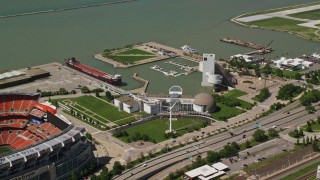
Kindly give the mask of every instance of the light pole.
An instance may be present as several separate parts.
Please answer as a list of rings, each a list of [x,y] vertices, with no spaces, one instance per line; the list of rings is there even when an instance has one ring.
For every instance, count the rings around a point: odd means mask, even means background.
[[[176,104],[178,101],[175,101],[173,105],[170,107],[169,108],[170,112],[169,125],[169,131],[171,134],[172,130],[172,109]]]

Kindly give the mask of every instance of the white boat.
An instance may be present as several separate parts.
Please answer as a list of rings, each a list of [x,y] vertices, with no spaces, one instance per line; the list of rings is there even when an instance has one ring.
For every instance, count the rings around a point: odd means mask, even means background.
[[[188,45],[185,45],[181,47],[182,50],[187,53],[196,53],[197,51],[197,50]]]

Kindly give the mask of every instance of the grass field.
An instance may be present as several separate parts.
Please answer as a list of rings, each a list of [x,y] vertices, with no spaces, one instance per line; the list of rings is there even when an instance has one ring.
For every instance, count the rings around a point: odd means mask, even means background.
[[[313,5],[317,5],[320,4],[320,2],[313,2],[315,3],[311,3],[299,5],[286,7],[274,9],[262,11],[250,13],[246,14],[240,17],[246,17],[255,15],[264,14],[276,12],[280,12],[281,11],[295,9],[299,8],[306,7]]]
[[[8,146],[0,146],[0,154],[12,151],[12,149]]]
[[[296,172],[288,175],[280,179],[283,180],[289,180],[296,179],[298,177],[308,173],[317,169],[317,168],[320,163],[320,162],[316,162],[318,163],[315,163],[304,168],[299,170],[299,171]]]
[[[229,98],[237,98],[239,97],[247,94],[246,92],[239,90],[236,89],[232,90],[222,96]],[[241,105],[239,106],[244,109],[252,109],[252,108],[254,105],[250,103],[240,99],[236,99],[240,102]]]
[[[320,9],[315,9],[317,10],[313,10],[299,13],[294,14],[290,14],[289,16],[299,18],[305,19],[316,20],[320,20]]]
[[[276,18],[273,18],[262,20],[245,23],[245,24],[250,25],[254,25],[260,27],[282,31],[291,32],[295,34],[299,35],[306,38],[310,40],[319,40],[319,36],[316,35],[315,32],[318,29],[309,28],[296,25],[304,22],[300,21],[288,19],[278,17],[274,17]]]
[[[316,122],[315,124],[311,123],[312,130],[315,132],[320,132],[320,124],[319,124]],[[306,124],[301,127],[304,131],[305,131],[307,127],[307,124]]]
[[[66,99],[60,99],[56,100],[79,112],[87,116],[99,121],[103,124],[106,124],[112,122],[116,124],[121,125],[129,123],[135,121],[134,113],[130,114],[126,112],[121,111],[121,112],[115,107],[96,97],[92,96],[81,96],[81,97]]]
[[[110,55],[105,55],[103,56],[111,59],[115,61],[124,62],[132,62],[139,61],[147,59],[154,57],[156,56],[147,55],[145,56],[133,55],[135,56],[131,55],[133,56],[128,55],[128,56],[112,55],[108,54]]]
[[[145,134],[156,140],[157,142],[161,142],[165,140],[167,140],[164,135],[165,135],[165,131],[169,129],[169,121],[166,117],[165,119],[160,119],[156,120],[137,126],[127,129],[125,130],[128,132],[129,136],[128,137],[124,137],[118,138],[125,142],[127,142],[127,138],[134,135],[134,134],[138,132],[141,134]],[[172,123],[172,128],[180,134],[185,134],[188,132],[186,128],[193,126],[197,126],[197,127],[201,128],[204,122],[204,120],[189,118],[180,118],[177,120],[173,120]]]
[[[224,96],[228,98],[235,98],[248,94],[246,92],[236,89],[234,89],[232,90],[227,93],[222,96]]]
[[[212,115],[212,119],[213,118],[217,120],[225,120],[238,115],[243,113],[244,111],[240,109],[232,107],[227,106],[220,103],[217,103],[216,112],[215,111]]]
[[[137,49],[130,49],[132,50],[123,51],[119,53],[114,54],[116,55],[155,55],[153,54],[152,53]]]

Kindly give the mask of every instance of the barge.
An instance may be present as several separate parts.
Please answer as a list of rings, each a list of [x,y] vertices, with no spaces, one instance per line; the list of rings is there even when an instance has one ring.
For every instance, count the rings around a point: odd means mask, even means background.
[[[74,69],[86,74],[102,81],[109,84],[113,85],[120,86],[122,82],[122,76],[118,74],[115,75],[111,75],[102,71],[96,69],[81,63],[78,61],[73,57],[71,58],[64,59],[67,66]]]

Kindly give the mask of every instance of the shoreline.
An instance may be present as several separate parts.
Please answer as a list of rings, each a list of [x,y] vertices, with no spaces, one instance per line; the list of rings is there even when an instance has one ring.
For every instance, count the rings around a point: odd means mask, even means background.
[[[271,28],[267,28],[259,26],[248,25],[241,22],[237,21],[237,19],[243,17],[247,17],[246,15],[257,13],[258,12],[250,12],[252,13],[247,13],[241,14],[237,16],[230,19],[230,21],[238,25],[249,28],[253,28],[263,30],[268,30],[280,32],[288,33],[292,35],[296,36],[302,39],[313,42],[320,42],[320,38],[319,36],[318,40],[314,39],[310,39],[307,37],[301,35],[297,33],[292,31],[279,29]],[[276,10],[280,10],[285,8],[294,7],[298,7],[306,5],[310,5],[317,4],[319,3],[306,3],[308,4],[304,4],[292,6],[280,8],[278,8],[267,10],[268,11]],[[317,30],[315,28],[315,32],[313,33],[315,33],[320,30]],[[263,15],[263,13],[261,14],[256,14],[259,15]],[[268,14],[268,12],[264,13],[267,14]],[[251,15],[254,16],[256,15]],[[275,11],[277,12],[279,11]]]

